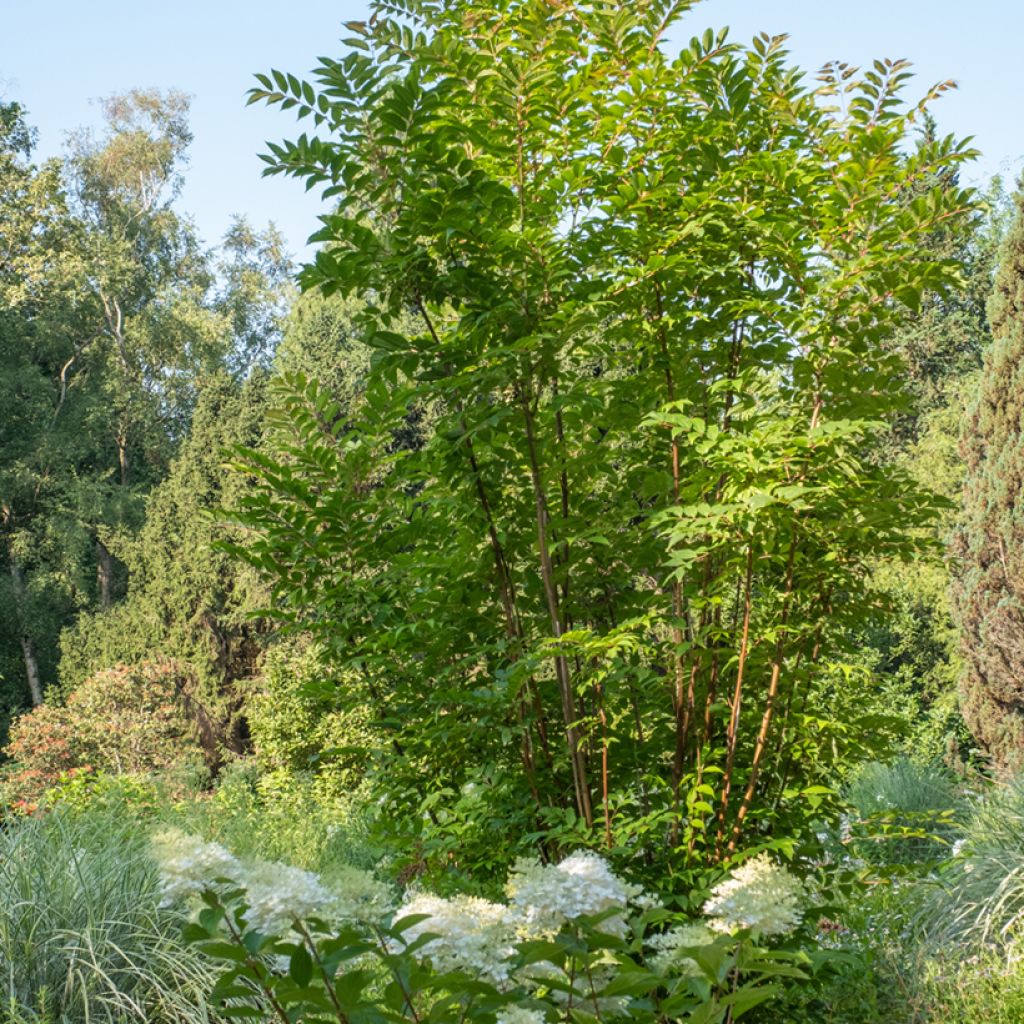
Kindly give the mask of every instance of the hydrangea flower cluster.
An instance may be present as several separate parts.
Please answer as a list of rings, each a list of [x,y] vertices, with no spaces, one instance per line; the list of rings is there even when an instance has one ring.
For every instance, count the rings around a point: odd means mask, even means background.
[[[317,875],[299,868],[283,864],[261,862],[248,869],[243,879],[248,907],[245,914],[246,926],[268,935],[280,934],[288,930],[294,919],[300,921],[313,917],[334,917],[335,897],[321,882]]]
[[[343,871],[328,885],[316,874],[286,864],[273,862],[242,863],[219,844],[206,842],[199,837],[175,829],[154,836],[152,848],[160,870],[163,905],[169,905],[215,886],[217,880],[223,878],[246,890],[246,925],[266,934],[279,934],[288,930],[293,921],[316,917],[335,923],[350,921],[362,922],[379,921],[389,913],[392,903],[390,889],[370,874],[353,868]]]
[[[425,919],[402,931],[406,945],[428,933],[436,936],[419,949],[441,970],[462,970],[479,975],[500,986],[508,982],[516,944],[519,939],[555,936],[568,921],[609,911],[617,912],[600,923],[602,930],[623,935],[628,925],[624,915],[629,903],[638,899],[642,890],[617,878],[601,856],[588,851],[574,853],[556,865],[542,865],[534,860],[519,860],[511,873],[506,889],[510,902],[506,905],[466,896],[447,899],[425,893],[413,894],[397,911],[394,919],[425,914]],[[523,981],[543,983],[545,975],[545,964],[534,964]],[[557,976],[562,977],[552,965],[547,965]]]
[[[514,931],[508,907],[475,897],[463,896],[447,899],[426,893],[418,893],[409,898],[396,913],[395,920],[416,915],[426,915],[425,919],[405,929],[401,936],[408,945],[426,933],[437,936],[421,947],[422,955],[428,957],[439,971],[462,970],[481,976],[499,985],[509,979],[510,960],[514,953]]]
[[[170,829],[155,836],[152,841],[154,856],[160,866],[162,905],[166,906],[207,889],[220,877],[238,882],[242,873],[242,864],[220,844],[206,842],[199,837],[187,834],[177,829]]]
[[[704,905],[704,913],[710,918],[709,926],[717,931],[730,933],[743,929],[749,929],[762,935],[781,935],[792,931],[801,924],[802,914],[800,903],[805,892],[802,883],[783,867],[774,863],[767,854],[763,853],[746,861],[725,880],[712,890],[712,897]]]
[[[695,923],[677,926],[666,932],[651,936],[647,941],[649,946],[657,951],[648,961],[651,967],[660,974],[700,976],[701,972],[695,960],[683,951],[713,943],[716,937],[714,932],[706,925]]]
[[[496,1024],[546,1024],[545,1015],[541,1011],[524,1007],[514,1004],[509,1004],[497,1012]]]
[[[354,867],[346,867],[333,871],[324,881],[334,896],[334,916],[337,920],[367,923],[378,923],[388,916],[394,908],[394,889],[371,873]]]
[[[528,937],[553,936],[569,921],[611,910],[625,911],[629,903],[637,900],[642,894],[640,887],[628,884],[613,874],[605,860],[591,851],[577,851],[556,865],[542,865],[536,861],[524,859],[517,862],[509,878],[506,888],[514,921],[520,935]],[[601,922],[600,929],[615,934],[624,934],[627,926],[623,913],[617,913]]]

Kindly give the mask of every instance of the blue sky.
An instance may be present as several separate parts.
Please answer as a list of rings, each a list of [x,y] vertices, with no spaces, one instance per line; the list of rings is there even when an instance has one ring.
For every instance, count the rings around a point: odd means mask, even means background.
[[[361,17],[367,9],[364,0],[306,0],[292,7],[277,0],[178,0],[174,3],[133,0],[0,0],[0,96],[24,103],[40,133],[39,156],[59,154],[65,131],[97,120],[97,109],[89,100],[138,86],[177,87],[193,95],[194,146],[181,207],[193,215],[204,238],[213,243],[223,233],[233,212],[244,213],[257,225],[275,220],[296,255],[303,254],[305,238],[315,229],[320,203],[296,181],[261,178],[258,156],[264,141],[289,135],[295,125],[288,115],[243,104],[253,73],[273,67],[303,74],[321,54],[336,54],[343,21]],[[789,33],[794,61],[811,71],[834,57],[861,64],[879,56],[911,58],[924,86],[945,78],[955,78],[961,87],[936,108],[943,130],[973,136],[985,155],[970,174],[981,181],[996,172],[1013,177],[1024,165],[1024,56],[1024,0],[857,0],[703,0],[675,33],[677,39],[728,24],[734,37],[746,40],[760,30]]]

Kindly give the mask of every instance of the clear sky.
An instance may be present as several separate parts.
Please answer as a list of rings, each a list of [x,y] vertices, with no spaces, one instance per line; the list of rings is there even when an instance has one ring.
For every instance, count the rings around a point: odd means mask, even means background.
[[[301,182],[281,178],[261,179],[258,155],[265,140],[288,136],[295,125],[288,114],[243,104],[253,73],[274,67],[301,75],[315,64],[317,56],[337,54],[342,22],[365,15],[365,0],[305,0],[293,6],[277,0],[0,0],[0,96],[23,103],[40,134],[39,157],[59,154],[66,131],[98,120],[92,99],[139,86],[176,87],[193,95],[194,145],[181,207],[194,216],[203,237],[211,244],[221,236],[233,213],[244,213],[258,226],[272,219],[283,232],[294,254],[303,255],[305,238],[316,229],[317,197],[304,194]],[[945,78],[956,78],[961,88],[936,108],[942,130],[975,137],[984,155],[971,174],[980,181],[997,172],[1012,177],[1024,168],[1024,0],[703,0],[674,35],[678,41],[711,27],[731,26],[733,37],[746,41],[759,30],[789,34],[794,61],[812,72],[832,58],[861,64],[875,57],[906,57],[916,64],[922,88]]]

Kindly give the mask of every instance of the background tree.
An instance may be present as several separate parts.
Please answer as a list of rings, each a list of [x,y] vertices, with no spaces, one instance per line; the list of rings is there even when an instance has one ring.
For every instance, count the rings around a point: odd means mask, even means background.
[[[265,366],[276,346],[290,294],[287,258],[275,229],[256,231],[237,219],[220,251],[205,251],[188,220],[174,209],[189,140],[187,99],[179,94],[136,91],[104,102],[105,129],[97,136],[82,132],[73,136],[67,160],[36,168],[30,162],[32,134],[16,104],[3,107],[0,152],[0,393],[6,412],[0,427],[0,524],[4,566],[0,595],[0,665],[9,707],[41,702],[45,689],[57,681],[58,634],[84,610],[113,610],[129,586],[128,556],[143,520],[146,495],[167,475],[170,462],[187,435],[202,383],[230,375],[238,391],[255,367]],[[231,440],[253,439],[244,429]]]
[[[896,463],[922,485],[946,498],[949,504],[929,530],[939,556],[947,550],[956,527],[965,469],[960,449],[961,428],[975,397],[983,356],[991,337],[985,306],[992,290],[1002,240],[1007,230],[1009,202],[997,178],[985,194],[984,208],[972,219],[945,225],[922,243],[935,259],[953,260],[962,277],[959,287],[944,294],[925,294],[920,310],[886,342],[906,363],[906,402],[879,447],[878,458]],[[856,639],[862,663],[876,678],[880,705],[897,712],[909,723],[905,745],[913,757],[962,761],[974,744],[960,714],[958,684],[963,669],[960,638],[951,603],[949,558],[935,557],[908,564],[886,561],[873,570],[876,610]],[[933,123],[924,137],[935,134]]]
[[[964,427],[963,448],[967,471],[962,519],[954,551],[958,561],[954,603],[963,638],[966,667],[962,682],[962,710],[971,731],[997,766],[1005,769],[1024,765],[1024,534],[1022,530],[1024,453],[1024,194],[1016,193],[1017,215],[1003,246],[1000,265],[988,309],[992,335],[976,400]]]
[[[75,519],[53,514],[64,505],[74,478],[83,468],[90,426],[88,409],[66,407],[66,371],[75,351],[64,332],[53,328],[65,318],[69,304],[68,268],[77,265],[74,232],[57,162],[38,168],[29,162],[33,138],[20,106],[0,105],[0,404],[5,412],[0,419],[0,540],[5,571],[0,582],[0,674],[5,682],[5,709],[20,705],[23,693],[37,705],[55,667],[48,641],[89,590],[90,581],[78,570],[83,537],[75,528]]]

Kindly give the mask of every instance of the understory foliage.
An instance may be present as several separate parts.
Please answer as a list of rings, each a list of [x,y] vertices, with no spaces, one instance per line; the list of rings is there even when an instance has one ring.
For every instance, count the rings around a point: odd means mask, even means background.
[[[988,309],[993,341],[987,352],[976,399],[964,424],[963,445],[966,473],[962,519],[954,548],[957,570],[954,603],[963,643],[966,664],[961,683],[963,716],[982,747],[999,769],[1024,767],[1024,655],[1020,642],[1024,624],[1024,607],[1020,591],[1024,570],[1021,518],[1024,451],[1021,420],[1024,413],[1024,196],[1017,194],[1017,217],[1005,240],[1001,263]]]
[[[864,71],[832,64],[812,89],[788,63],[781,38],[758,37],[748,48],[709,32],[670,58],[660,44],[692,4],[645,1],[618,9],[584,0],[409,1],[375,5],[339,59],[324,59],[310,84],[276,71],[251,96],[294,109],[323,133],[271,147],[268,172],[296,175],[332,201],[304,287],[359,297],[361,339],[373,352],[358,413],[299,370],[277,385],[270,450],[240,452],[238,466],[260,485],[243,497],[237,518],[255,534],[239,551],[270,578],[278,621],[314,633],[332,665],[356,672],[390,752],[386,811],[408,847],[451,867],[508,857],[467,804],[486,791],[489,821],[522,850],[598,842],[665,865],[666,873],[735,854],[743,845],[810,838],[832,773],[862,755],[884,725],[843,689],[844,638],[863,613],[869,566],[915,553],[934,504],[900,469],[872,457],[876,437],[895,409],[900,363],[883,342],[925,291],[939,293],[954,280],[954,265],[922,246],[929,233],[970,214],[975,199],[949,178],[969,153],[953,139],[930,136],[908,151],[903,143],[943,84],[917,105],[904,103],[907,64],[881,61]],[[430,409],[430,428],[408,439],[409,415]],[[845,695],[841,719],[827,713],[836,689]]]
[[[222,847],[182,833],[164,833],[154,840],[167,903],[201,898],[206,905],[185,936],[223,966],[213,998],[226,1001],[224,1017],[347,1022],[363,1019],[422,1022],[469,1021],[494,1024],[542,1024],[546,1021],[733,1021],[778,993],[775,978],[803,978],[804,955],[767,948],[771,938],[791,933],[800,923],[805,895],[798,880],[763,856],[749,861],[717,888],[704,906],[705,919],[677,921],[639,888],[621,881],[594,852],[576,853],[554,865],[521,860],[509,875],[504,903],[463,896],[447,899],[418,891],[396,906],[393,894],[370,875],[356,870],[330,887],[314,874],[279,864],[244,863]]]

